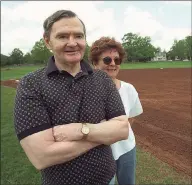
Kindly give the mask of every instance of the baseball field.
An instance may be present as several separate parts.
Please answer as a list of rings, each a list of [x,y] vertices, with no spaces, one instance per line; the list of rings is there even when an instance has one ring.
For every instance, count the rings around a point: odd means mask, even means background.
[[[166,69],[122,70],[119,76],[120,79],[134,84],[139,94],[143,106],[144,112],[142,115],[135,119],[135,124],[133,124],[133,128],[136,135],[137,142],[141,147],[150,152],[160,159],[168,163],[175,168],[191,176],[191,155],[192,149],[191,140],[192,130],[191,115],[192,111],[191,106],[191,68],[184,68],[182,69]]]
[[[136,137],[137,147],[137,165],[136,184],[191,184],[191,162],[192,148],[191,144],[192,127],[191,90],[191,62],[185,63],[179,62],[176,64],[163,62],[154,64],[123,64],[118,78],[134,85],[139,94],[140,99],[144,110],[143,114],[135,118],[134,122],[132,127]],[[39,174],[32,166],[26,157],[19,144],[16,138],[13,125],[13,118],[12,118],[16,84],[14,79],[18,79],[25,74],[38,68],[33,66],[25,67],[7,68],[1,69],[1,156],[1,184],[40,184],[40,178]]]

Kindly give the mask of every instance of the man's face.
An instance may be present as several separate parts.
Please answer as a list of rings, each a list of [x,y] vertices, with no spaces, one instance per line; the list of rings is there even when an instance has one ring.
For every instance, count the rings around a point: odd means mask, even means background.
[[[115,60],[119,59],[119,54],[117,50],[115,49],[109,49],[111,50],[107,50],[102,53],[99,58],[98,64],[95,65],[95,68],[98,69],[105,71],[110,77],[114,79],[116,78],[118,74],[120,69],[120,65],[117,65],[115,64]],[[103,60],[106,57],[110,57],[112,59],[110,64],[108,65],[105,64]]]
[[[77,17],[73,17],[75,18],[63,18],[53,24],[52,28],[50,32],[50,38],[46,38],[44,37],[45,42],[48,48],[51,49],[54,55],[56,60],[57,60],[61,63],[66,63],[71,64],[78,63],[83,58],[86,46],[85,34],[83,29],[83,25]]]

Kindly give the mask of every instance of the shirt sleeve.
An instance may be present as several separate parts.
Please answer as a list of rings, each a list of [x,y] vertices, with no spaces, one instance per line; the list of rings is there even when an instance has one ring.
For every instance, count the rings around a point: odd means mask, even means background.
[[[39,89],[37,88],[37,84],[34,80],[29,78],[30,77],[25,77],[20,80],[18,86],[15,99],[14,116],[14,123],[16,134],[19,140],[20,140],[28,136],[38,132],[52,127],[50,121],[49,116],[44,105],[43,104]]]
[[[137,116],[143,113],[143,109],[141,103],[137,92],[135,88],[132,86],[133,87],[132,90],[132,97],[136,97],[134,99],[133,105],[130,110],[129,114],[129,118]]]
[[[107,89],[106,88],[107,93],[106,110],[106,120],[113,119],[111,118],[117,117],[122,115],[126,115],[124,107],[119,93],[114,83],[111,78],[107,75],[105,77],[105,85]]]

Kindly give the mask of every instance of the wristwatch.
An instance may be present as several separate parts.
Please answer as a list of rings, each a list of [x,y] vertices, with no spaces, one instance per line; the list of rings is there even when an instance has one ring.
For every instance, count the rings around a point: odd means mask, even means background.
[[[89,127],[88,127],[87,123],[82,123],[82,127],[81,131],[83,135],[83,138],[86,138],[90,131]]]

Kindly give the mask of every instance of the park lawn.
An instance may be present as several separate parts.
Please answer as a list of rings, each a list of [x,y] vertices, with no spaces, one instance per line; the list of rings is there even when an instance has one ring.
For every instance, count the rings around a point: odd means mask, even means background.
[[[1,86],[1,184],[4,185],[12,185],[19,184],[17,185],[32,184],[36,185],[34,184],[40,184],[40,177],[38,173],[31,165],[20,146],[20,145],[16,136],[13,124],[13,109],[15,93],[15,89],[4,87]]]
[[[171,62],[165,61],[167,62],[157,62],[139,63],[124,63],[121,65],[121,69],[144,69],[161,68],[188,68],[192,67],[192,62],[187,62],[181,61]],[[30,72],[34,71],[43,67],[44,66],[36,65],[33,66],[29,66],[11,67],[5,67],[1,69],[1,80],[5,80],[12,79],[20,78]]]
[[[155,62],[139,63],[122,63],[121,65],[121,69],[144,69],[161,68],[191,68],[192,66],[192,62],[190,61],[167,61],[163,62]]]
[[[20,78],[25,75],[29,73],[30,72],[34,71],[43,67],[44,66],[37,65],[34,65],[30,66],[20,66],[16,67],[8,66],[1,69],[1,80],[5,80],[12,79]]]
[[[38,171],[33,167],[25,155],[16,137],[13,122],[13,109],[15,93],[15,89],[10,88],[6,87],[1,87],[1,184],[12,185],[18,184],[23,185],[36,185],[40,184],[40,175]],[[190,178],[182,174],[177,173],[175,170],[168,165],[160,161],[153,156],[149,153],[142,151],[138,146],[137,153],[137,163],[136,180],[137,184],[183,184],[181,185],[191,184]]]

